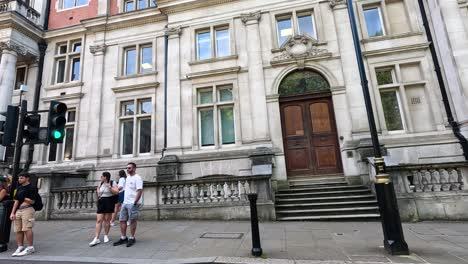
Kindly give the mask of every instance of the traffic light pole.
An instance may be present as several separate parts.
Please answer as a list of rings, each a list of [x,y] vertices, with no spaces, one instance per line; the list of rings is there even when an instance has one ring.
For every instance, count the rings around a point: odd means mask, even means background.
[[[13,192],[16,188],[18,184],[18,179],[19,167],[22,149],[23,144],[23,140],[24,118],[25,118],[27,111],[27,100],[22,100],[21,103],[20,111],[18,121],[17,133],[15,145],[14,150],[13,162],[12,175],[13,179],[12,180],[12,184],[10,188],[10,193],[13,194]]]

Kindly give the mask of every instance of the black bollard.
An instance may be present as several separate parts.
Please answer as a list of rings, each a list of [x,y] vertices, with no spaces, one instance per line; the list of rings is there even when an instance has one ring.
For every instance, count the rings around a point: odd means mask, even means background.
[[[0,205],[0,252],[3,252],[8,250],[8,246],[10,235],[11,223],[10,216],[13,205],[13,201],[9,200],[10,201],[3,201]]]
[[[256,257],[258,257],[262,255],[262,250],[260,241],[259,230],[258,220],[257,209],[256,200],[257,202],[257,194],[248,194],[248,198],[250,203],[251,221],[252,243],[252,255]]]

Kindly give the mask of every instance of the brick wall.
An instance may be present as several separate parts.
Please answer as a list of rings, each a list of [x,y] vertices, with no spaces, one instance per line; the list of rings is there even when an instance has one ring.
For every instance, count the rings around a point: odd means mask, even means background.
[[[60,0],[51,0],[51,9],[49,19],[49,28],[50,30],[74,25],[79,24],[81,20],[96,17],[98,12],[98,0],[89,0],[88,5],[62,10],[60,10]]]

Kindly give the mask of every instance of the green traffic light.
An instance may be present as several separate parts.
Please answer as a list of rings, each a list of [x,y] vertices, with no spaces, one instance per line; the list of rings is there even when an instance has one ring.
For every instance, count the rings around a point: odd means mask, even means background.
[[[56,139],[60,139],[62,137],[62,133],[59,131],[55,130],[54,132],[53,130],[53,138]]]

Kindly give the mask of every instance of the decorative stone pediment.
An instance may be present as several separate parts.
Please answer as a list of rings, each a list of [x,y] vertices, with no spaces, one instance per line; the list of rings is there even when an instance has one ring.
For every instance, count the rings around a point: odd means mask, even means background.
[[[329,3],[330,7],[334,8],[335,6],[343,4],[345,5],[347,4],[346,0],[329,0]]]
[[[272,64],[287,60],[301,60],[303,61],[308,58],[311,58],[329,53],[327,49],[317,49],[317,40],[305,35],[297,35],[295,36],[289,37],[287,41],[280,47],[283,52],[279,55],[274,57],[271,62]]]

